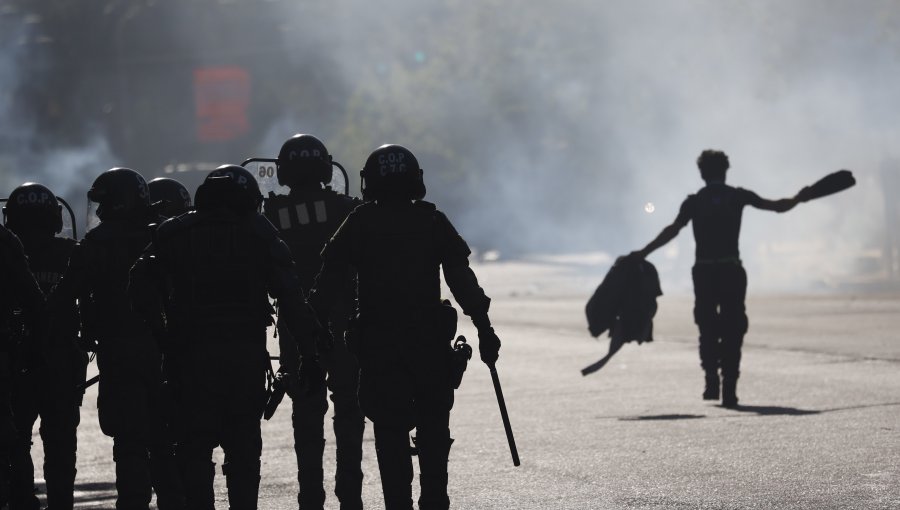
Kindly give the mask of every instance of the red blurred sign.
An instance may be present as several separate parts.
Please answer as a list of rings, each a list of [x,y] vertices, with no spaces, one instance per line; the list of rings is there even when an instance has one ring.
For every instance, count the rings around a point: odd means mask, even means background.
[[[249,131],[249,121],[247,115],[250,99],[250,77],[245,69],[238,67],[195,68],[194,79],[195,107],[197,126],[197,139],[202,142],[217,142],[233,140]]]

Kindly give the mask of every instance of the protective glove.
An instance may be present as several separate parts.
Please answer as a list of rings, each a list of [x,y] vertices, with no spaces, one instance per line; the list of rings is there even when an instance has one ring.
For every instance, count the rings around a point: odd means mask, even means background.
[[[498,359],[499,355],[499,351],[501,343],[493,328],[489,326],[483,326],[478,328],[479,346],[480,357],[483,362],[489,366],[494,365]]]
[[[298,370],[287,368],[283,363],[274,375],[273,388],[277,391],[282,391],[288,395],[293,399],[299,390],[299,382],[296,376]]]
[[[301,359],[296,379],[297,383],[296,393],[304,392],[307,395],[315,394],[325,387],[325,375],[316,357],[305,357]]]

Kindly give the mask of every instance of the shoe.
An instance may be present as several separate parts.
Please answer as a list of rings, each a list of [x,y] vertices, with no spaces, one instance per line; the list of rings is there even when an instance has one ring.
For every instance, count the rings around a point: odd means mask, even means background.
[[[702,396],[703,400],[718,400],[720,396],[720,384],[718,374],[707,374],[705,381],[705,388]]]
[[[736,380],[731,380],[725,379],[722,384],[722,406],[726,408],[738,408],[738,398],[736,394]]]

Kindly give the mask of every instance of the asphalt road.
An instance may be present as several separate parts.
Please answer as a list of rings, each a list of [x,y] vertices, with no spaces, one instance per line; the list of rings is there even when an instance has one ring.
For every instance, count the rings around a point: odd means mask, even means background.
[[[767,295],[750,289],[748,304],[751,326],[745,342],[738,410],[725,409],[701,400],[702,384],[689,294],[663,295],[655,323],[656,341],[641,346],[628,344],[601,371],[583,378],[580,369],[606,354],[607,339],[594,340],[587,334],[582,306],[602,274],[576,265],[504,263],[476,267],[484,287],[493,298],[492,317],[503,344],[499,369],[523,465],[513,468],[487,369],[478,361],[472,363],[457,397],[450,427],[455,440],[450,459],[450,495],[454,509],[733,509],[803,508],[900,509],[900,310],[900,295],[825,294],[805,295]],[[79,434],[77,508],[114,508],[114,481],[110,439],[99,433],[95,387],[85,397]],[[296,468],[290,429],[289,402],[285,402],[272,421],[263,423],[264,449],[260,509],[296,509]],[[368,427],[364,455],[366,508],[383,508],[372,437]],[[327,477],[334,471],[334,444],[329,436],[325,457]],[[223,476],[217,476],[218,508],[227,508]],[[332,480],[327,480],[328,508],[337,509]],[[41,444],[35,433],[35,455],[40,473]],[[474,340],[474,330],[465,322],[460,331]]]

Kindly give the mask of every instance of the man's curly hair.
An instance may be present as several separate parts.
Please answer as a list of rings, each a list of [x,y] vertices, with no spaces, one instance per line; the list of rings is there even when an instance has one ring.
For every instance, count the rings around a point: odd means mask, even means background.
[[[724,180],[726,171],[730,166],[728,157],[723,151],[708,149],[701,153],[697,160],[697,165],[700,170],[703,181],[719,181]]]

